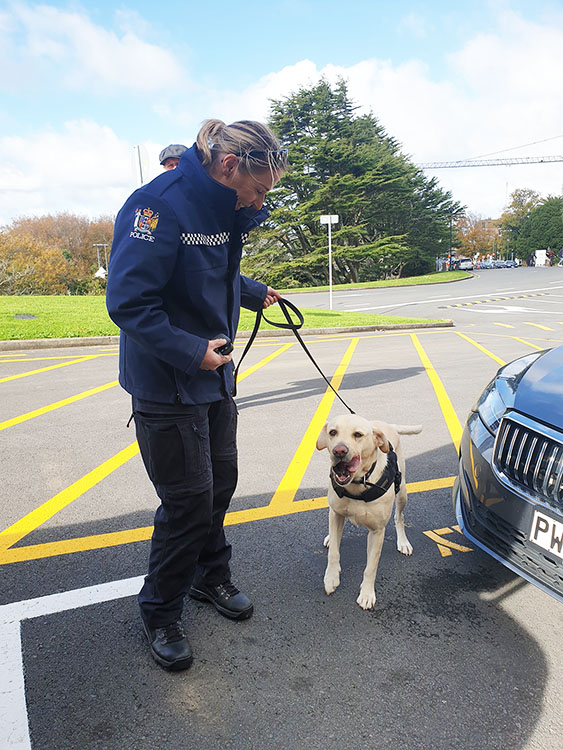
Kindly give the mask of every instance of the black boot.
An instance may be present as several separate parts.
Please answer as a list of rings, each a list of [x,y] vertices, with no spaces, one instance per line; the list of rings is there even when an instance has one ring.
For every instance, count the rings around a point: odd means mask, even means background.
[[[240,620],[249,618],[253,612],[253,605],[246,595],[241,592],[229,581],[226,581],[218,585],[212,586],[201,584],[193,584],[189,591],[189,596],[194,599],[201,601],[210,601],[221,614],[231,619]]]
[[[164,626],[152,628],[143,620],[143,627],[148,640],[151,653],[156,662],[165,669],[177,671],[187,669],[191,666],[193,659],[192,651],[180,619]]]

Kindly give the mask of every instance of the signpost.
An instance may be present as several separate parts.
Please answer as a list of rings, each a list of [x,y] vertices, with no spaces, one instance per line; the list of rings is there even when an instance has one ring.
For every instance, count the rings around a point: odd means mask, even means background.
[[[320,215],[320,224],[328,224],[328,246],[329,268],[329,309],[332,309],[332,260],[331,237],[331,228],[332,224],[337,224],[339,220],[339,215]]]

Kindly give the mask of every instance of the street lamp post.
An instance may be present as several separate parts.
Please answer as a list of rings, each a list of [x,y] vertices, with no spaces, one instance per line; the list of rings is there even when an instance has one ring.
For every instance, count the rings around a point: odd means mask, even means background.
[[[143,184],[143,168],[141,154],[141,145],[136,145],[133,147],[135,152],[136,162],[135,166],[138,171],[138,177],[140,186],[144,185]]]
[[[331,237],[331,228],[332,224],[337,224],[339,220],[339,215],[320,215],[320,224],[327,224],[328,228],[328,242],[329,272],[329,309],[332,309],[332,260]]]
[[[106,278],[107,274],[108,261],[107,254],[107,248],[109,245],[109,243],[94,243],[92,246],[96,248],[97,252],[98,269],[94,276],[100,278]],[[104,247],[105,263],[105,268],[101,263],[100,256],[100,252],[99,248]]]

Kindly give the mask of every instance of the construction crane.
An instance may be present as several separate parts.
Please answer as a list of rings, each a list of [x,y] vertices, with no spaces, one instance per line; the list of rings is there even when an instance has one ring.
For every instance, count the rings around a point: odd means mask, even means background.
[[[459,167],[477,167],[524,164],[556,162],[563,162],[563,156],[558,156],[553,156],[524,157],[516,158],[501,158],[481,160],[476,159],[472,160],[463,160],[444,162],[437,162],[419,163],[416,166],[422,169],[461,168]]]

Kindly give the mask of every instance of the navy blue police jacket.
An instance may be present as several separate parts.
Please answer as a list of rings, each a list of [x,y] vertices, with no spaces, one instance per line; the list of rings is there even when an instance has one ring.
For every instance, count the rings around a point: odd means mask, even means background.
[[[209,341],[221,333],[235,339],[241,306],[256,311],[262,308],[267,291],[267,285],[249,279],[239,274],[242,248],[249,232],[269,215],[267,211],[246,208],[235,211],[236,191],[212,179],[202,165],[195,144],[183,154],[176,169],[165,172],[132,194],[117,215],[108,271],[106,302],[109,315],[120,329],[119,382],[126,391],[139,398],[164,403],[200,404],[221,400],[232,389],[234,368],[231,361],[214,372],[200,369]]]

